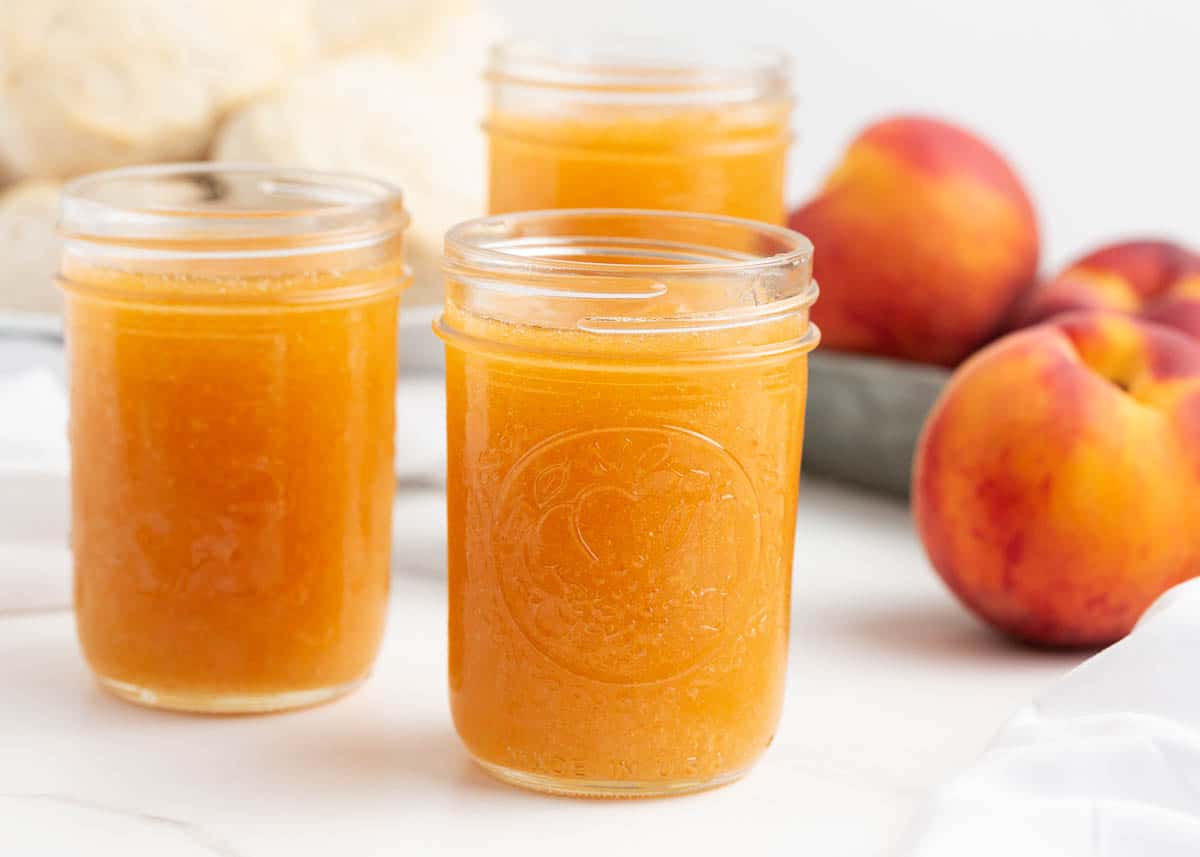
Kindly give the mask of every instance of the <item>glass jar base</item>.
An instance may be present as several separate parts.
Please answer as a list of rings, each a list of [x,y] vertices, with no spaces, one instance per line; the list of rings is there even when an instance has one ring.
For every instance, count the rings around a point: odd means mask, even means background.
[[[363,682],[365,678],[332,687],[258,694],[158,691],[123,681],[97,676],[97,680],[104,689],[122,699],[145,707],[195,713],[222,714],[249,714],[277,712],[310,707],[329,702],[351,692]]]
[[[631,781],[621,780],[593,780],[565,777],[521,771],[490,763],[473,756],[473,760],[490,775],[503,782],[533,791],[555,795],[573,797],[619,799],[670,797],[714,789],[731,783],[743,777],[748,769],[743,769],[702,780],[689,779],[677,780]]]

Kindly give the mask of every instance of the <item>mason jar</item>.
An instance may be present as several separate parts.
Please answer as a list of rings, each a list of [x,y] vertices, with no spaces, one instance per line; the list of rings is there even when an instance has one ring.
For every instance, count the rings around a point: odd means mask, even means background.
[[[485,123],[489,147],[489,212],[496,213],[555,208],[618,207],[678,210],[728,215],[782,225],[785,218],[785,174],[791,107],[789,63],[785,54],[769,48],[741,49],[727,45],[708,55],[679,45],[609,42],[546,46],[520,41],[504,43],[493,50],[487,74],[492,98]]]
[[[459,225],[446,238],[447,301],[437,329],[445,343],[448,453],[449,597],[449,681],[454,722],[467,749],[484,768],[506,781],[546,792],[614,796],[675,794],[719,785],[743,775],[772,739],[780,715],[787,657],[790,585],[809,352],[819,339],[808,312],[816,296],[809,240],[784,228],[720,216],[630,210],[562,210],[494,216]]]
[[[404,283],[403,232],[408,221],[399,190],[376,180],[310,171],[203,163],[120,169],[79,178],[65,189],[60,222],[65,241],[61,266],[70,385],[70,423],[75,612],[82,651],[100,684],[119,696],[150,706],[206,712],[257,712],[315,704],[349,691],[367,676],[382,637],[389,581],[397,311]]]

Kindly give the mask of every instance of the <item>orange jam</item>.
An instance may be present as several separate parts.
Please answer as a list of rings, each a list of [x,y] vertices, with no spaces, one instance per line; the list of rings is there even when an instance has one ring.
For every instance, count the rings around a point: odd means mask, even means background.
[[[324,175],[196,165],[97,174],[68,188],[63,218],[67,240],[62,270],[71,383],[72,513],[77,629],[86,659],[103,686],[139,703],[199,711],[261,711],[315,703],[344,692],[366,676],[378,648],[385,618],[389,575],[397,308],[403,273],[400,231],[405,219],[397,193],[377,183]]]
[[[450,686],[455,727],[472,755],[488,770],[511,782],[546,791],[601,795],[670,794],[716,785],[740,776],[769,744],[780,715],[786,663],[793,540],[806,388],[807,355],[817,335],[809,323],[811,246],[796,233],[741,221],[649,213],[540,213],[489,218],[459,227],[449,234],[447,304],[439,329],[447,345]],[[749,235],[761,249],[754,260],[742,251]]]
[[[785,218],[785,172],[791,107],[785,66],[777,57],[765,55],[746,64],[711,65],[602,59],[565,63],[517,43],[498,48],[492,66],[493,102],[486,123],[489,139],[489,211],[496,213],[555,208],[612,207],[704,212],[782,224]]]

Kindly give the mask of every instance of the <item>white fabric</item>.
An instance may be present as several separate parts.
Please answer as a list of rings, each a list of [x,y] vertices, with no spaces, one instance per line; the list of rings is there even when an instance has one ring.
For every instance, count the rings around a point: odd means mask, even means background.
[[[68,499],[68,453],[66,433],[66,402],[61,380],[51,367],[39,362],[36,346],[22,352],[26,364],[13,374],[0,373],[0,577],[0,612],[15,610],[39,610],[67,606],[70,602],[70,573],[66,542]]]
[[[445,408],[444,379],[439,375],[420,375],[405,377],[402,370],[397,396],[396,415],[396,471],[401,491],[410,486],[441,487],[445,482],[446,457],[445,434]]]
[[[1177,586],[1151,607],[1131,636],[1091,658],[1015,715],[973,767],[941,789],[918,818],[911,837],[898,852],[909,857],[1140,857],[1194,857],[1200,853],[1200,675],[1196,659],[1200,649],[1200,583],[1200,578]]]

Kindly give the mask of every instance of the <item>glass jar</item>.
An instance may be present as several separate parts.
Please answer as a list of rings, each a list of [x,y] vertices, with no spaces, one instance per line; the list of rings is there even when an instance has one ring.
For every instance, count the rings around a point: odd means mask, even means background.
[[[446,345],[449,559],[449,679],[454,723],[468,750],[483,767],[506,781],[548,792],[609,796],[658,795],[692,791],[731,781],[744,773],[771,741],[782,705],[789,621],[789,594],[809,352],[819,335],[807,316],[816,296],[809,240],[784,228],[723,217],[649,211],[576,210],[494,216],[462,224],[446,235],[447,296],[438,330]]]
[[[397,311],[403,284],[402,235],[408,220],[398,190],[381,182],[348,176],[267,167],[184,164],[115,170],[83,177],[65,188],[60,222],[65,241],[61,267],[69,373],[75,611],[82,651],[101,685],[123,697],[150,706],[208,712],[255,712],[316,704],[346,692],[366,677],[382,637],[389,581]]]
[[[615,206],[714,213],[782,224],[785,218],[785,174],[791,106],[789,67],[785,54],[765,49],[740,51],[722,45],[720,54],[700,57],[675,45],[652,45],[607,41],[601,44],[550,49],[526,42],[508,42],[494,49],[487,75],[491,85],[491,105],[485,124],[489,142],[489,212],[501,213],[536,209]]]

